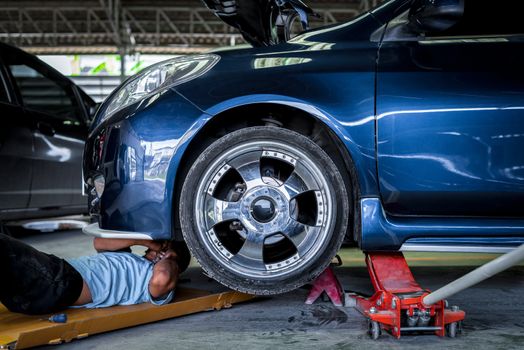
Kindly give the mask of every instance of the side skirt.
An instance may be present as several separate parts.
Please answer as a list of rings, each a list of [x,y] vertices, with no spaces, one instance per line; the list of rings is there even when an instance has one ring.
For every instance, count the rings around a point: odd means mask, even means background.
[[[403,250],[471,252],[488,252],[489,248],[511,249],[524,243],[524,219],[451,218],[433,217],[392,217],[384,211],[379,198],[362,198],[361,203],[361,218],[362,236],[361,249],[365,251],[390,251]],[[501,251],[495,249],[491,252],[504,252],[509,250]]]

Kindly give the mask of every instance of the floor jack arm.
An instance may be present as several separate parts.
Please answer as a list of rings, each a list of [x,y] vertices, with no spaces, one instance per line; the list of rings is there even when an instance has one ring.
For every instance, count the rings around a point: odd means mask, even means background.
[[[423,298],[423,303],[426,305],[432,305],[476,284],[481,282],[517,264],[524,259],[524,244],[510,252],[503,255],[486,264],[481,266],[460,278],[437,290],[429,294]]]

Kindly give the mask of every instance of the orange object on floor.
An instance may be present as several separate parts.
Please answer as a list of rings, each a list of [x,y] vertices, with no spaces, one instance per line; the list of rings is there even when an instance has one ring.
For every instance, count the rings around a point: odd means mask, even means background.
[[[232,291],[212,294],[198,289],[178,288],[176,294],[175,300],[167,305],[157,306],[148,303],[129,306],[117,306],[109,308],[93,309],[66,309],[67,323],[53,323],[46,320],[50,315],[29,316],[8,311],[4,306],[0,304],[0,349],[20,349],[49,344],[57,344],[87,337],[91,335],[186,315],[204,311],[219,310],[223,308],[228,308],[235,304],[253,299],[255,296]]]

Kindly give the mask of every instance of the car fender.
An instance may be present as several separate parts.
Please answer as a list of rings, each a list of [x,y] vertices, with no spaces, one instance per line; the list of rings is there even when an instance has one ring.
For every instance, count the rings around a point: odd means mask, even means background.
[[[281,105],[295,108],[311,115],[329,128],[339,139],[346,148],[354,163],[357,176],[356,180],[361,191],[363,190],[368,194],[371,192],[377,194],[375,171],[369,168],[370,160],[370,156],[369,152],[363,151],[363,146],[358,143],[353,136],[352,131],[356,132],[360,130],[354,129],[339,122],[320,107],[290,96],[271,94],[255,94],[253,95],[240,96],[225,100],[220,102],[202,111],[202,115],[198,118],[181,138],[178,146],[172,157],[169,171],[168,178],[172,179],[169,186],[174,186],[180,163],[189,146],[195,137],[201,132],[205,125],[221,114],[246,105],[255,104],[268,104]],[[354,122],[356,126],[371,122],[374,123],[374,118],[372,116]],[[375,165],[375,159],[373,158],[371,164]],[[174,187],[170,189],[173,194]]]

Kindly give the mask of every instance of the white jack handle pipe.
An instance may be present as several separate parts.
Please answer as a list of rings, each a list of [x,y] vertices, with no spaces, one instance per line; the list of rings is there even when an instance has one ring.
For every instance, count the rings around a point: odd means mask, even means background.
[[[524,259],[524,244],[514,250],[499,257],[490,262],[483,265],[460,278],[452,282],[429,294],[423,298],[423,303],[426,305],[432,305],[457,293],[489,278],[517,264]]]

